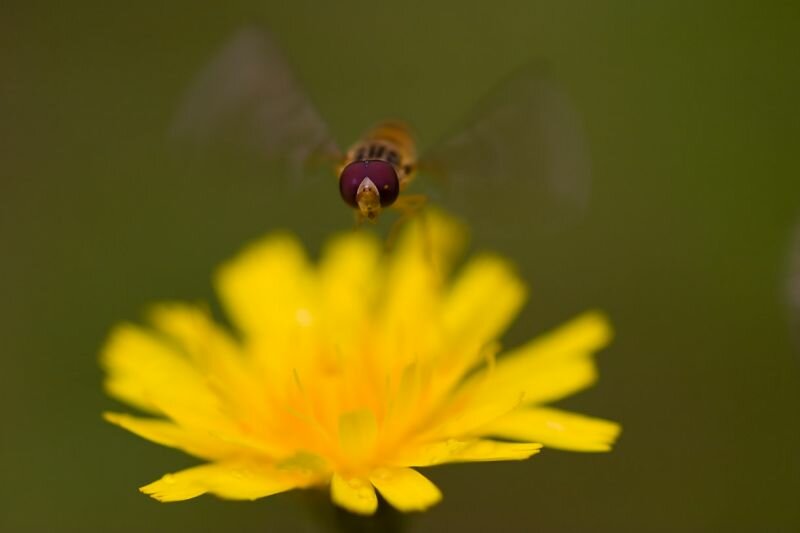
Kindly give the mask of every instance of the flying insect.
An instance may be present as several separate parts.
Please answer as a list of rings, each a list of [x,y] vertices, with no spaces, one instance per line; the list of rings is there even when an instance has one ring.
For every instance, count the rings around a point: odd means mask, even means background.
[[[468,217],[488,213],[496,228],[544,226],[584,209],[589,191],[589,167],[579,118],[561,89],[537,67],[523,67],[485,97],[458,126],[418,157],[418,148],[410,128],[402,121],[390,120],[379,123],[342,151],[324,121],[292,71],[272,36],[264,30],[248,26],[234,35],[200,73],[190,88],[174,122],[173,133],[179,139],[203,145],[219,137],[234,137],[271,160],[281,160],[288,166],[290,179],[303,179],[312,163],[327,162],[333,170],[342,201],[356,212],[357,222],[375,221],[385,209],[395,209],[406,215],[416,212],[428,200],[425,194],[410,194],[407,189],[421,173],[442,185],[450,208]]]

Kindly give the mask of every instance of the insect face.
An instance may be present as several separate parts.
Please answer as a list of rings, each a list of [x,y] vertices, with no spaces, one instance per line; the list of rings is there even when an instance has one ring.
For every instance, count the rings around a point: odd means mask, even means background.
[[[342,170],[339,180],[340,193],[344,201],[349,205],[358,209],[362,215],[370,219],[374,219],[383,207],[387,207],[394,203],[399,193],[399,180],[393,165],[385,161],[379,160],[367,160],[363,161],[355,161],[349,164]]]

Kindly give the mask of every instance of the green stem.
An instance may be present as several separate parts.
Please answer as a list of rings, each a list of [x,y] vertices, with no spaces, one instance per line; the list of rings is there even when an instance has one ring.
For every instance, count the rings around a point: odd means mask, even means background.
[[[365,516],[354,514],[332,503],[328,491],[318,490],[303,490],[310,509],[317,522],[323,526],[324,530],[333,533],[402,533],[405,528],[406,520],[404,515],[397,511],[381,498],[376,513],[370,516]]]

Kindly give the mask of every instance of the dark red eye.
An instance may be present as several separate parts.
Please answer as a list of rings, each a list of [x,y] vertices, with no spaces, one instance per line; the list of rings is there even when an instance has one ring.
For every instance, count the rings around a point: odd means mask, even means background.
[[[390,163],[382,160],[353,161],[343,169],[339,179],[339,185],[341,196],[346,203],[353,207],[357,207],[356,195],[359,187],[364,179],[369,178],[376,186],[380,194],[380,202],[383,207],[391,205],[396,199],[399,193],[399,181],[394,168]]]

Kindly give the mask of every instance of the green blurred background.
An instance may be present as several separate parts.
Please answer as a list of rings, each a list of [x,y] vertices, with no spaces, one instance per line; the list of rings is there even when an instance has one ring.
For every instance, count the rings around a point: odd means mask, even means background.
[[[1,336],[0,531],[317,531],[301,496],[292,493],[250,503],[202,498],[181,504],[161,505],[138,493],[135,487],[196,461],[179,453],[144,441],[100,421],[100,412],[116,405],[101,392],[97,353],[110,326],[121,319],[138,319],[147,303],[165,299],[211,299],[210,271],[244,242],[278,226],[296,230],[315,251],[326,235],[352,225],[334,190],[317,190],[302,203],[280,201],[281,187],[248,158],[198,163],[175,155],[165,143],[167,125],[187,83],[221,43],[241,24],[261,20],[272,29],[341,143],[348,143],[367,125],[386,116],[405,117],[415,125],[424,144],[446,131],[493,83],[530,58],[548,59],[585,119],[595,176],[591,211],[586,219],[553,242],[531,245],[512,232],[509,249],[533,287],[529,305],[506,339],[512,345],[591,306],[607,309],[618,331],[614,344],[600,355],[601,382],[562,406],[623,422],[624,433],[613,454],[592,455],[547,451],[527,462],[442,467],[426,471],[446,493],[444,503],[410,522],[414,531],[800,531],[800,433],[798,423],[800,354],[791,344],[784,289],[792,225],[800,211],[798,69],[800,8],[790,2],[558,2],[456,2],[168,2],[164,3],[4,2],[0,17],[0,320]]]

